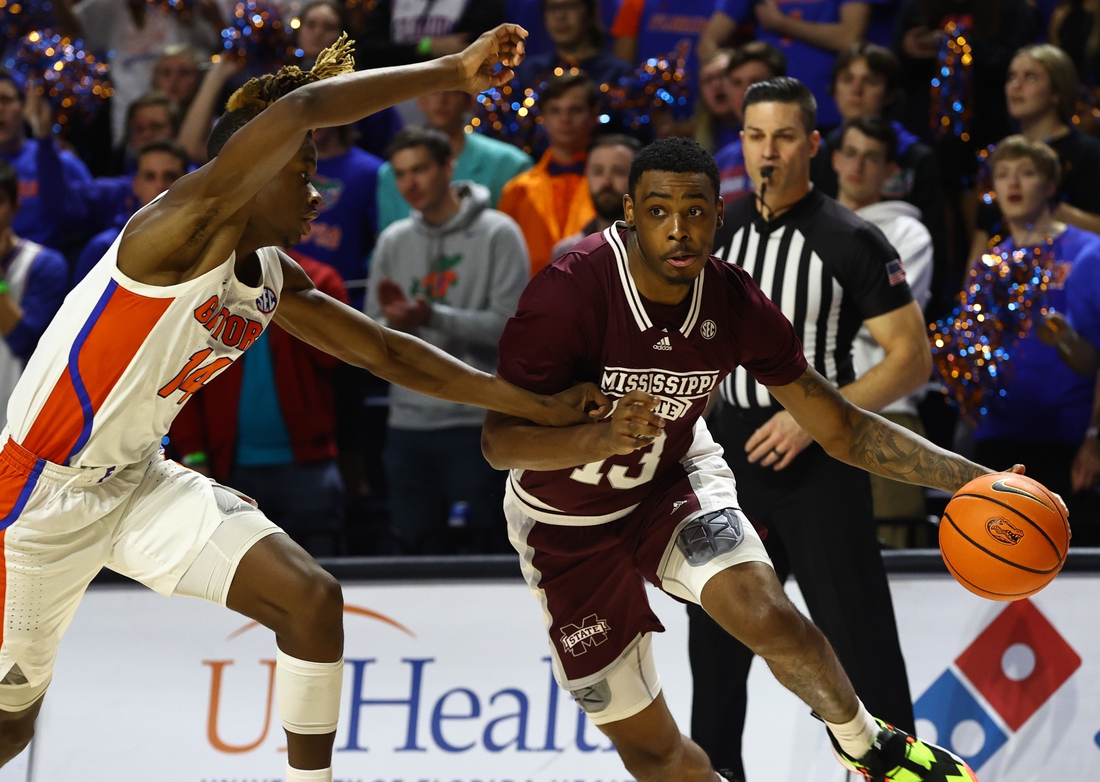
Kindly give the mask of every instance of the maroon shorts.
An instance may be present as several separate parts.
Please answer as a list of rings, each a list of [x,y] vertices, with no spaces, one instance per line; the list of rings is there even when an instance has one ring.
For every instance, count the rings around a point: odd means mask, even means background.
[[[697,517],[737,506],[734,477],[719,455],[694,463],[690,472],[655,492],[621,519],[595,524],[575,517],[563,524],[559,513],[550,524],[534,503],[510,479],[505,505],[511,541],[521,556],[523,571],[531,589],[542,604],[558,682],[580,700],[579,692],[608,678],[628,657],[639,670],[648,645],[647,635],[664,629],[647,600],[646,580],[677,598],[698,602],[705,581],[721,570],[746,561],[770,562],[753,525],[738,511],[744,534],[740,544],[710,561],[690,566],[675,542],[680,531]],[[650,694],[639,709],[655,698],[660,682],[644,681],[640,690]]]

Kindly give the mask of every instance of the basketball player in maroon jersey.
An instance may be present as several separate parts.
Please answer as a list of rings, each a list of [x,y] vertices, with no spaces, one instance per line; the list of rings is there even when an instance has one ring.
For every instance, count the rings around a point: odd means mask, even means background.
[[[650,634],[663,629],[648,605],[643,578],[678,598],[699,603],[719,624],[765,660],[779,681],[806,702],[827,725],[838,760],[867,779],[918,782],[977,779],[960,758],[874,719],[859,700],[827,640],[787,599],[753,525],[738,508],[735,480],[701,418],[712,390],[739,364],[751,372],[832,457],[877,474],[952,492],[989,471],[847,402],[806,360],[792,326],[743,270],[709,255],[722,214],[717,165],[696,143],[670,138],[645,148],[632,163],[623,224],[586,239],[531,281],[500,342],[499,375],[534,392],[553,393],[580,381],[595,381],[616,404],[613,414],[599,425],[548,429],[495,412],[487,416],[483,436],[484,453],[495,468],[511,470],[505,504],[511,540],[520,553],[525,576],[544,607],[557,679],[614,744],[628,769],[640,781],[715,782],[722,778],[699,747],[680,733],[664,701],[650,649]]]

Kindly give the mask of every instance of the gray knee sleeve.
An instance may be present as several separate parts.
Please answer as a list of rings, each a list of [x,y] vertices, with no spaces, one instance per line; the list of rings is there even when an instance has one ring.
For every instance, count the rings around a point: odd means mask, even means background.
[[[735,549],[745,539],[740,517],[734,509],[728,508],[692,519],[679,533],[675,544],[689,565],[694,566],[704,565],[720,555]]]

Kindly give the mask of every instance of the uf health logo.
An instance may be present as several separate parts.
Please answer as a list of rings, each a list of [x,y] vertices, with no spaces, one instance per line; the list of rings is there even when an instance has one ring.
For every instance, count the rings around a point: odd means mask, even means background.
[[[958,754],[978,771],[1053,695],[1081,665],[1081,658],[1034,605],[1026,599],[1011,604],[996,618],[913,705],[920,735]]]

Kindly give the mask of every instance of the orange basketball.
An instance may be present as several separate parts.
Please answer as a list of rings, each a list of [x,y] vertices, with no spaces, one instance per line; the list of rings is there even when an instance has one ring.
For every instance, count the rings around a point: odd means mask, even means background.
[[[939,543],[944,562],[960,584],[975,594],[992,600],[1007,601],[1022,599],[1043,589],[1063,567],[1070,537],[1068,522],[1051,493],[1039,483],[1022,475],[1007,473],[994,473],[974,479],[959,490],[947,505],[939,530]]]

